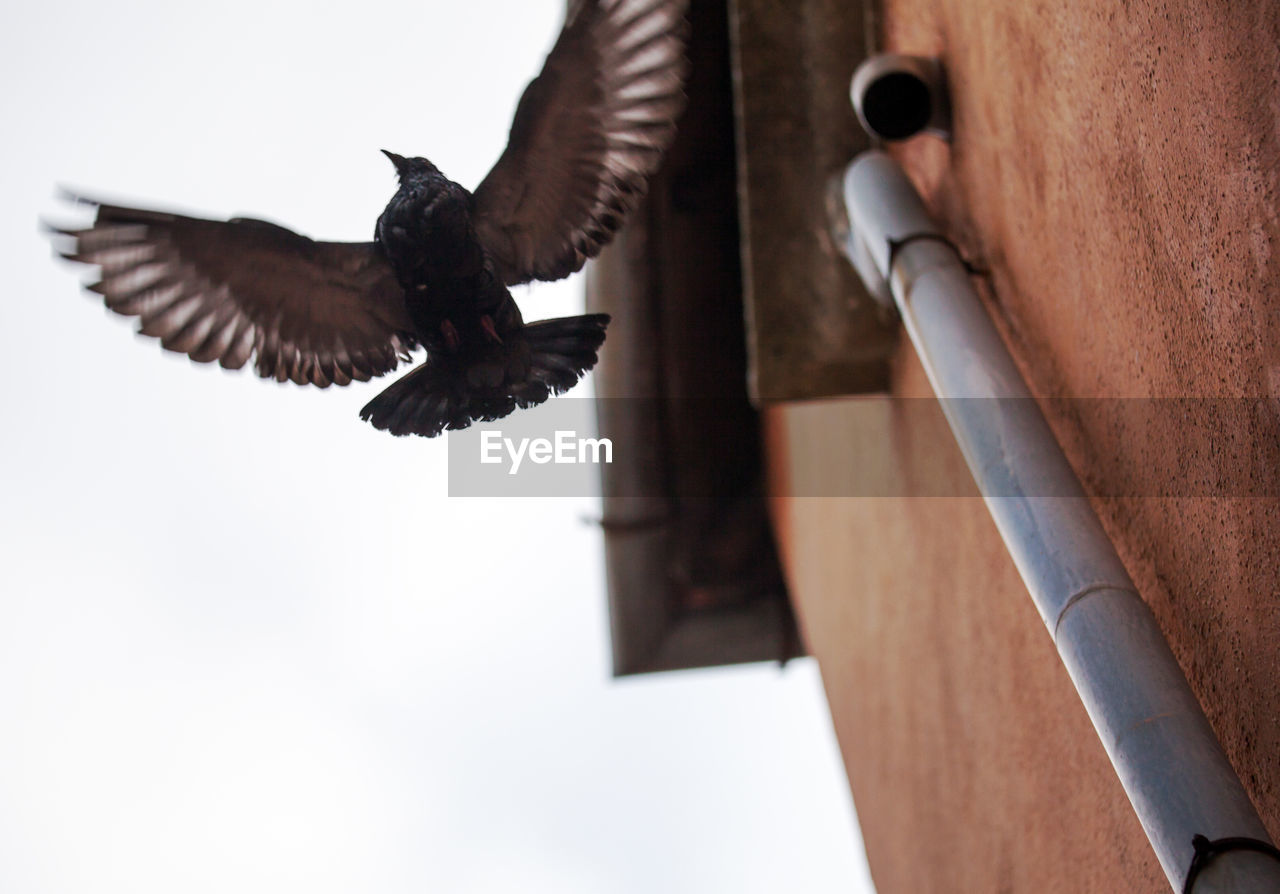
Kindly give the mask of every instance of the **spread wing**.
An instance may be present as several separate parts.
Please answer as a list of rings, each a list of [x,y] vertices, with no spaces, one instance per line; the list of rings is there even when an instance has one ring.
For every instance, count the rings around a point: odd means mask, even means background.
[[[104,296],[106,306],[119,314],[140,317],[142,334],[159,338],[164,348],[186,354],[199,363],[217,361],[226,368],[239,369],[252,357],[259,376],[321,387],[365,380],[392,370],[417,345],[399,286],[389,265],[371,243],[320,243],[269,222],[241,218],[217,221],[99,203],[72,196],[97,208],[96,221],[86,229],[52,229],[56,239],[67,240],[59,254],[71,260],[101,267],[101,278],[87,288]]]
[[[572,6],[565,25],[539,76],[527,86],[518,106],[505,152],[475,192],[475,229],[509,285],[534,279],[555,280],[577,271],[608,242],[643,194],[675,132],[675,122],[684,107],[686,0],[580,0]]]

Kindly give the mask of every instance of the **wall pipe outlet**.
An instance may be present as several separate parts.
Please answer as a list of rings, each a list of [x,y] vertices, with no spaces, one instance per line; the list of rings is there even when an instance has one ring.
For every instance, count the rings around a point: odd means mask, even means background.
[[[1280,858],[1246,792],[1234,772],[1149,609],[1136,590],[1045,419],[981,303],[959,255],[927,213],[921,199],[899,165],[885,153],[864,152],[847,169],[843,185],[849,220],[850,256],[864,252],[860,273],[882,279],[868,288],[881,290],[886,282],[984,500],[1049,631],[1173,889],[1182,892],[1280,892]]]
[[[890,53],[883,53],[868,57],[856,68],[851,84],[851,100],[860,124],[871,136],[888,141],[908,139],[923,131],[945,139],[950,139],[951,123],[951,110],[944,69],[937,58]]]

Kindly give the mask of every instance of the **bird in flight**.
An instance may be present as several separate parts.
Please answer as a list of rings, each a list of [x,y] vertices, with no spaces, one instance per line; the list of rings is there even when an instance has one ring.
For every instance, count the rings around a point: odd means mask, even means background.
[[[85,229],[50,227],[63,258],[99,267],[102,275],[86,288],[103,296],[108,309],[140,319],[140,332],[197,361],[238,370],[251,360],[258,376],[324,388],[384,375],[425,347],[426,361],[385,389],[364,407],[360,415],[380,430],[431,437],[535,405],[572,387],[595,363],[609,317],[602,313],[525,323],[507,287],[533,280],[557,280],[577,271],[608,243],[643,195],[672,138],[684,105],[686,0],[579,0],[572,5],[555,45],[518,104],[505,152],[473,193],[447,178],[429,161],[384,151],[396,168],[400,186],[377,221],[372,243],[319,242],[268,221],[239,217],[221,222],[70,197],[96,208],[95,222]]]

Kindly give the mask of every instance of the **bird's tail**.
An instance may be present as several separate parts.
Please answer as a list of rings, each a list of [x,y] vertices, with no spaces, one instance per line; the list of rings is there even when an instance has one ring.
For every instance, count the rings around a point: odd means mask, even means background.
[[[505,335],[503,344],[468,365],[459,364],[450,354],[431,354],[425,364],[389,386],[363,408],[359,415],[377,428],[397,435],[416,434],[432,438],[445,430],[463,429],[477,421],[492,421],[506,416],[516,409],[536,406],[552,395],[569,390],[595,363],[610,317],[605,313],[537,321]]]

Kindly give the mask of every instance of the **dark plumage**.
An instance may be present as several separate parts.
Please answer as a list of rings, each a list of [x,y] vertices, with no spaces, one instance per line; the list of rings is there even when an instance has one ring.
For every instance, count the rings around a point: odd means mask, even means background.
[[[216,221],[76,199],[97,206],[96,222],[86,229],[54,228],[54,233],[71,241],[60,253],[68,259],[101,267],[101,279],[90,287],[116,312],[141,318],[140,331],[195,359],[237,369],[252,359],[259,376],[326,387],[389,373],[418,346],[427,349],[427,361],[380,393],[360,413],[375,426],[398,434],[434,435],[531,406],[573,386],[595,363],[609,317],[597,314],[525,324],[507,286],[536,279],[555,280],[577,271],[608,242],[640,198],[672,137],[683,104],[685,0],[581,0],[573,5],[555,46],[518,105],[506,150],[473,194],[447,178],[429,160],[386,153],[396,166],[401,185],[378,220],[373,243],[317,242],[273,223],[245,218]]]

